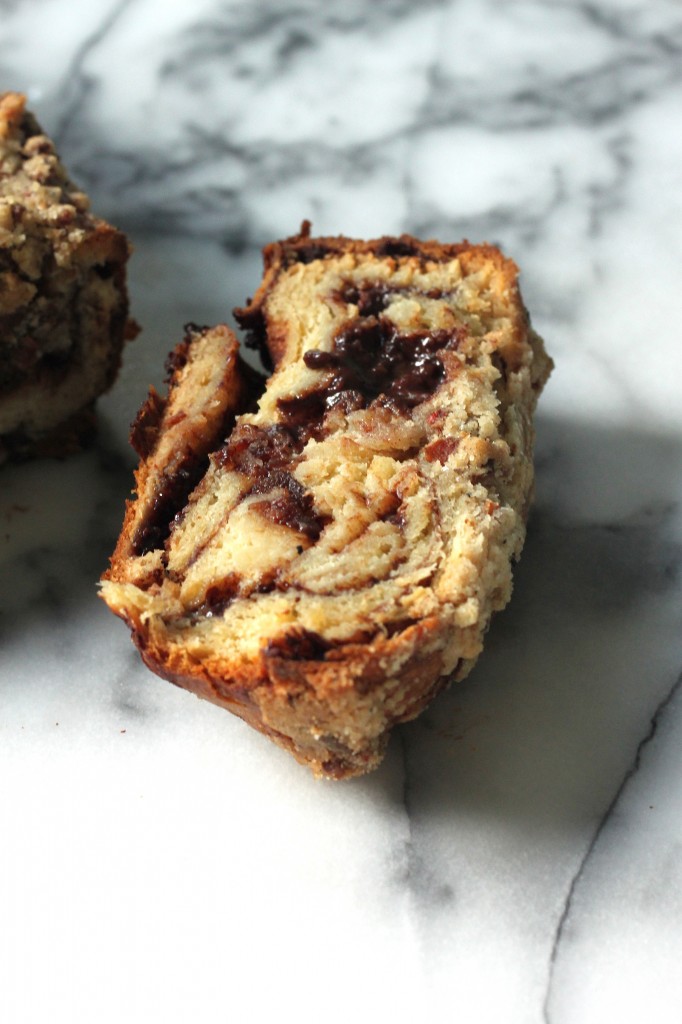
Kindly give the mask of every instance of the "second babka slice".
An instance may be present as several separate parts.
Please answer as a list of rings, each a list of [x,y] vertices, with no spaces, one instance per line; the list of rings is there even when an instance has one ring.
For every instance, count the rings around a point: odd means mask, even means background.
[[[93,434],[95,400],[113,384],[119,368],[123,344],[137,333],[137,327],[128,317],[126,274],[129,246],[124,234],[90,212],[88,197],[72,182],[52,143],[27,107],[24,95],[0,92],[0,462],[40,455],[62,455],[80,449]]]

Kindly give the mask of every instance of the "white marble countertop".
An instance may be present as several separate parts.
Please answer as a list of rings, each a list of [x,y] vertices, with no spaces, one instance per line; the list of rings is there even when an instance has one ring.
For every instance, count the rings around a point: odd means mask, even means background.
[[[15,1022],[213,1022],[283,1019],[460,1021],[464,1024],[588,1024],[682,1021],[682,439],[680,344],[682,228],[682,8],[671,0],[495,0],[255,1],[0,0],[0,88],[22,88],[95,208],[129,233],[136,250],[130,269],[133,313],[143,327],[113,391],[100,402],[100,432],[91,450],[74,459],[4,469],[0,481],[0,1020]],[[525,300],[557,364],[538,414],[538,496],[511,606],[495,621],[476,671],[393,737],[386,762],[374,775],[347,783],[321,783],[240,721],[153,676],[141,664],[124,628],[95,596],[132,482],[127,426],[186,322],[216,323],[252,293],[260,278],[260,246],[295,231],[305,216],[319,233],[398,233],[496,242],[521,265]]]

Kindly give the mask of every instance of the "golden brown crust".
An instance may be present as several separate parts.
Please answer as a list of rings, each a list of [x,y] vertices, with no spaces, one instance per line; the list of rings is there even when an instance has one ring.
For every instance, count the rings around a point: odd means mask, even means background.
[[[25,97],[17,93],[3,93],[0,102],[0,460],[47,453],[64,454],[81,443],[84,433],[71,427],[92,412],[94,400],[112,384],[118,372],[124,342],[134,336],[138,328],[127,317],[128,303],[124,271],[130,250],[124,234],[90,213],[88,198],[71,182],[50,141],[26,107]]]
[[[391,726],[416,716],[451,679],[463,677],[477,659],[491,615],[509,600],[512,562],[520,553],[532,487],[532,411],[551,365],[530,325],[518,291],[516,266],[490,246],[448,246],[407,238],[362,242],[343,239],[311,239],[306,227],[299,236],[266,248],[264,281],[250,304],[236,314],[246,329],[260,332],[276,366],[255,412],[238,414],[234,431],[212,451],[207,468],[162,545],[141,555],[120,542],[102,591],[105,601],[128,623],[146,664],[159,674],[236,713],[324,777],[340,778],[365,772],[380,762]],[[163,468],[164,421],[155,399],[139,421],[154,446],[137,471],[140,492],[152,463]],[[188,377],[172,379],[168,405],[204,407]]]

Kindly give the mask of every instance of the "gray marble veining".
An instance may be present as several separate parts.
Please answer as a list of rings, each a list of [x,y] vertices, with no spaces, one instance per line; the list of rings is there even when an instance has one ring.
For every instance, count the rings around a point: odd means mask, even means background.
[[[100,403],[100,434],[91,450],[71,460],[4,469],[0,481],[0,1016],[9,1022],[269,1019],[291,1005],[334,1021],[361,1017],[545,1024],[679,1020],[682,1001],[682,798],[680,792],[682,545],[682,376],[677,358],[682,246],[682,13],[670,0],[543,0],[344,3],[207,0],[170,5],[157,0],[0,1],[0,88],[22,88],[96,207],[132,237],[131,297],[144,333],[128,347],[119,382]],[[524,298],[558,365],[540,405],[537,500],[511,606],[495,621],[476,672],[398,733],[379,772],[347,785],[318,783],[241,723],[155,678],[141,664],[123,628],[95,597],[132,480],[127,426],[186,322],[226,321],[260,281],[260,245],[296,230],[304,216],[322,233],[370,235],[399,232],[497,242],[522,266]]]

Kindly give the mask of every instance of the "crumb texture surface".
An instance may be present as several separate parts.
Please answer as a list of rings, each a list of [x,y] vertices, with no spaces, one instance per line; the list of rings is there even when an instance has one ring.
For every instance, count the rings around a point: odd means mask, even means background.
[[[92,407],[95,399],[111,385],[119,368],[122,346],[136,329],[127,319],[128,303],[124,273],[129,251],[125,235],[89,212],[89,198],[72,183],[51,141],[25,106],[25,97],[16,93],[0,93],[0,460],[42,453],[60,454],[78,446],[93,426]]]

